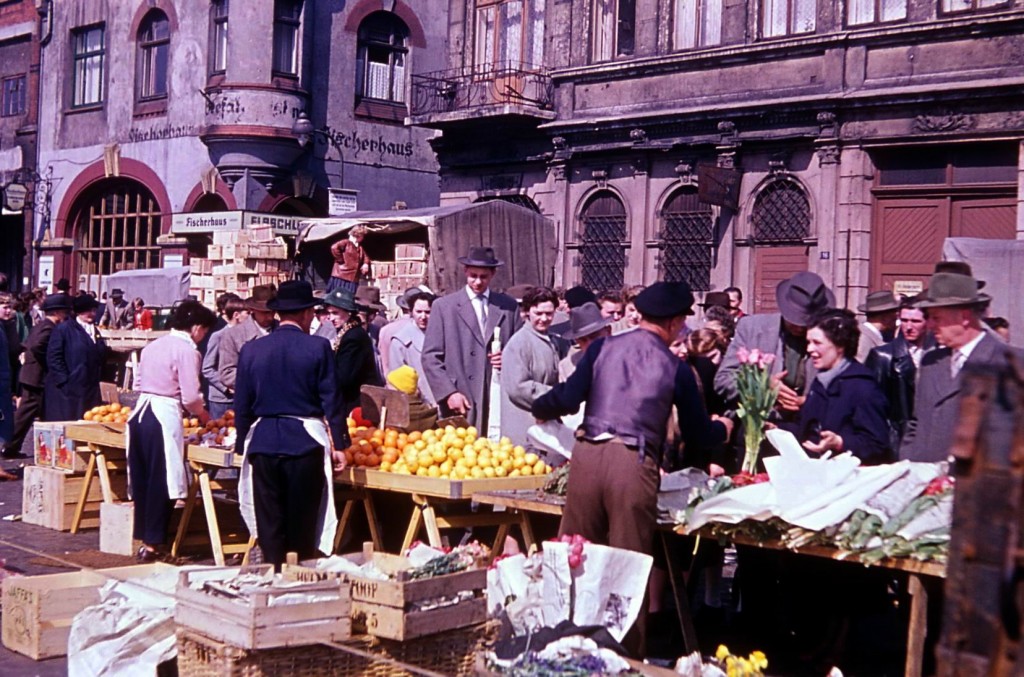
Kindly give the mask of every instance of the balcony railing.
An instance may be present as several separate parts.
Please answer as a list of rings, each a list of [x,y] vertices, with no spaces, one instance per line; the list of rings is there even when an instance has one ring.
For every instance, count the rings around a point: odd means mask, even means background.
[[[411,113],[413,118],[441,114],[480,111],[484,115],[489,108],[513,106],[519,107],[522,113],[528,115],[530,110],[549,111],[553,110],[553,85],[550,77],[540,69],[516,62],[505,62],[416,75],[412,77],[413,100]]]

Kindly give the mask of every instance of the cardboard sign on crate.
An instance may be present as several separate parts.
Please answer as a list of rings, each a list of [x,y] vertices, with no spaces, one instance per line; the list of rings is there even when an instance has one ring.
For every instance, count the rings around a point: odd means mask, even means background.
[[[235,577],[241,572],[263,574],[273,571],[271,566],[253,567],[228,567],[181,572],[176,592],[175,623],[206,636],[245,649],[261,649],[342,641],[351,638],[351,603],[349,585],[343,580],[325,580],[284,587],[260,589],[245,597],[231,598],[194,589],[192,584],[207,581],[224,581]],[[278,599],[289,595],[312,595],[315,601],[278,604]]]

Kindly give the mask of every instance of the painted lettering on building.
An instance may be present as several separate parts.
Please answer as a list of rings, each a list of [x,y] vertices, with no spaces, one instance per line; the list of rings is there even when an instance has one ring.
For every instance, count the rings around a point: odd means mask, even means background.
[[[222,118],[228,115],[235,115],[245,113],[245,108],[239,96],[222,96],[215,100],[207,98],[206,105],[206,114],[216,116]]]
[[[371,137],[362,136],[356,131],[347,132],[327,127],[326,132],[332,146],[353,151],[348,157],[355,159],[365,155],[377,155],[381,161],[387,156],[398,157],[412,157],[414,149],[413,142],[404,143],[387,141],[382,135]]]
[[[162,140],[194,136],[198,135],[198,128],[194,125],[166,125],[147,129],[133,127],[128,130],[127,139],[130,142],[140,142],[156,140]]]

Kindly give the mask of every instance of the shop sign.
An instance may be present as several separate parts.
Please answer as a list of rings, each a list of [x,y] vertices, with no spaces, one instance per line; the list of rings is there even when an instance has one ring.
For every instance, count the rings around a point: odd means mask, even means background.
[[[921,293],[924,288],[924,283],[920,280],[896,280],[893,284],[893,293],[898,297],[900,296],[911,297]]]
[[[4,188],[4,207],[11,212],[21,212],[25,206],[28,190],[23,184],[11,183]]]
[[[231,231],[260,226],[273,226],[275,235],[296,236],[305,217],[277,215],[237,210],[232,211],[201,213],[182,213],[172,215],[171,233],[181,235],[206,234],[218,231]]]
[[[329,189],[328,215],[332,217],[338,217],[358,210],[358,202],[357,197],[358,191],[350,189]]]

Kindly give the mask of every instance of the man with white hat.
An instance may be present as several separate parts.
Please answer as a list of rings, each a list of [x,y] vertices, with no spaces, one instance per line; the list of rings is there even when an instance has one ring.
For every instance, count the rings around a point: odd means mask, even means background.
[[[611,327],[613,320],[603,317],[596,303],[588,302],[578,307],[570,309],[569,330],[562,334],[563,338],[575,343],[575,349],[568,354],[558,363],[559,381],[566,381],[572,374],[589,345],[600,338],[612,335]]]

